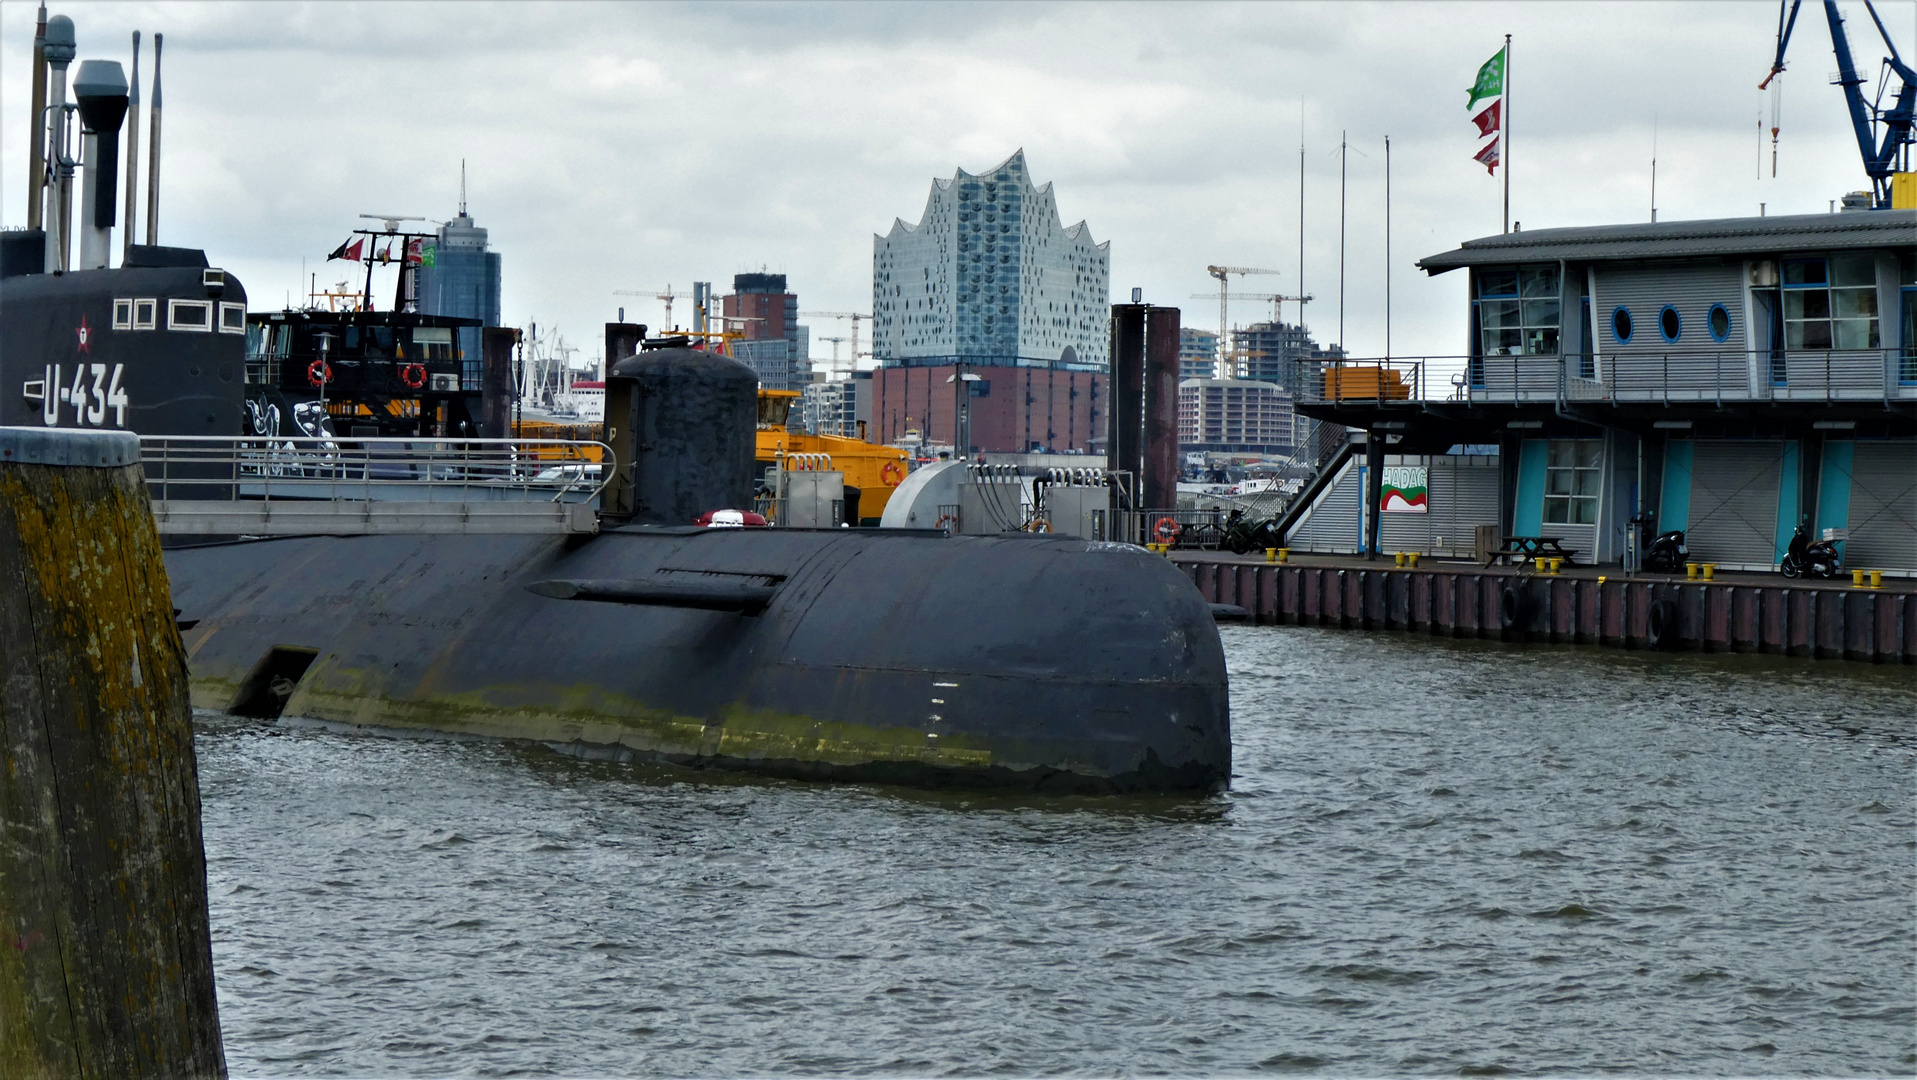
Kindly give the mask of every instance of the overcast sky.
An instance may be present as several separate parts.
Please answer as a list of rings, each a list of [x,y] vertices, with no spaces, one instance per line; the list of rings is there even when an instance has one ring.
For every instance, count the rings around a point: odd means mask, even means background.
[[[920,215],[932,177],[985,169],[1023,147],[1036,183],[1055,182],[1060,213],[1111,243],[1112,295],[1183,307],[1185,325],[1213,328],[1219,319],[1208,264],[1278,268],[1282,275],[1234,280],[1234,291],[1293,294],[1299,289],[1299,146],[1304,145],[1306,319],[1320,342],[1339,340],[1340,132],[1348,133],[1342,338],[1355,356],[1386,349],[1384,139],[1391,137],[1391,346],[1394,354],[1455,354],[1464,347],[1463,275],[1425,279],[1414,260],[1500,229],[1501,184],[1471,158],[1481,144],[1464,105],[1477,68],[1512,34],[1512,216],[1528,229],[1649,219],[1654,126],[1659,220],[1825,211],[1840,194],[1867,186],[1839,90],[1821,4],[1804,5],[1784,82],[1777,179],[1769,179],[1767,95],[1755,89],[1775,53],[1776,3],[729,4],[339,3],[54,3],[76,23],[80,57],[127,60],[133,31],[165,38],[161,243],[199,247],[246,283],[254,310],[276,309],[302,293],[301,258],[322,284],[348,277],[346,263],[319,263],[369,211],[445,219],[456,212],[461,158],[468,162],[470,212],[504,257],[505,322],[558,328],[592,357],[616,308],[656,326],[661,305],[614,291],[672,289],[762,268],[785,273],[804,310],[870,311],[872,235]],[[0,225],[23,226],[32,4],[6,0],[0,21]],[[1883,49],[1861,3],[1843,3],[1859,63],[1874,86]],[[1906,58],[1917,55],[1917,2],[1890,0],[1878,6]],[[819,360],[844,323],[810,318]],[[1234,324],[1262,317],[1260,304],[1234,303]]]

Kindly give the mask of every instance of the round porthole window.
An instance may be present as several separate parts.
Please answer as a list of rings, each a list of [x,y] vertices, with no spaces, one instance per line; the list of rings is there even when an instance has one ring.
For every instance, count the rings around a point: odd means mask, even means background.
[[[1731,321],[1728,311],[1722,303],[1712,305],[1709,311],[1707,320],[1709,333],[1714,341],[1721,343],[1727,340],[1731,331]]]
[[[1612,326],[1615,339],[1621,343],[1627,343],[1631,340],[1634,330],[1632,318],[1628,309],[1624,307],[1619,307],[1614,310],[1612,318]]]
[[[1676,309],[1672,306],[1666,305],[1661,310],[1659,320],[1659,330],[1661,335],[1666,342],[1675,342],[1681,337],[1681,319]]]

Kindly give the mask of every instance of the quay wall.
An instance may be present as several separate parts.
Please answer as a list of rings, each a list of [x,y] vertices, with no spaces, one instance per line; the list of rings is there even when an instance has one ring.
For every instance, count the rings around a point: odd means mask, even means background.
[[[1917,665],[1917,593],[1822,584],[1757,585],[1712,581],[1614,580],[1491,572],[1475,568],[1309,566],[1178,559],[1209,603],[1241,606],[1254,622],[1413,632],[1445,637],[1610,646],[1624,648],[1750,653]]]

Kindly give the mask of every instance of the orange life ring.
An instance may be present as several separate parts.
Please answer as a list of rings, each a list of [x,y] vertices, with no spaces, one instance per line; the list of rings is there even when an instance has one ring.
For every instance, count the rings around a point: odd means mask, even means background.
[[[889,487],[898,487],[904,478],[904,470],[897,460],[888,460],[882,466],[880,472],[882,482]]]
[[[399,377],[403,384],[410,389],[417,390],[423,388],[429,375],[424,364],[414,363],[402,365],[399,371]]]
[[[1160,543],[1175,544],[1182,531],[1182,526],[1173,518],[1166,516],[1159,519],[1154,523],[1153,534]]]
[[[328,363],[322,359],[316,359],[310,363],[307,369],[307,376],[309,383],[317,387],[330,383],[333,379],[333,372]]]
[[[939,516],[934,525],[934,528],[942,530],[946,529],[948,525],[956,528],[959,524],[958,516],[948,513]]]

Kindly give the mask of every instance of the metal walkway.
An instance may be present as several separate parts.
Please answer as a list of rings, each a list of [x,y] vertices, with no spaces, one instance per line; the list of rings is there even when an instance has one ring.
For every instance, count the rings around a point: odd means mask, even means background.
[[[605,480],[598,460],[610,460],[611,450],[602,443],[564,440],[494,439],[425,440],[141,436],[141,454],[159,533],[166,535],[233,536],[413,534],[578,534],[598,531],[597,505]]]

